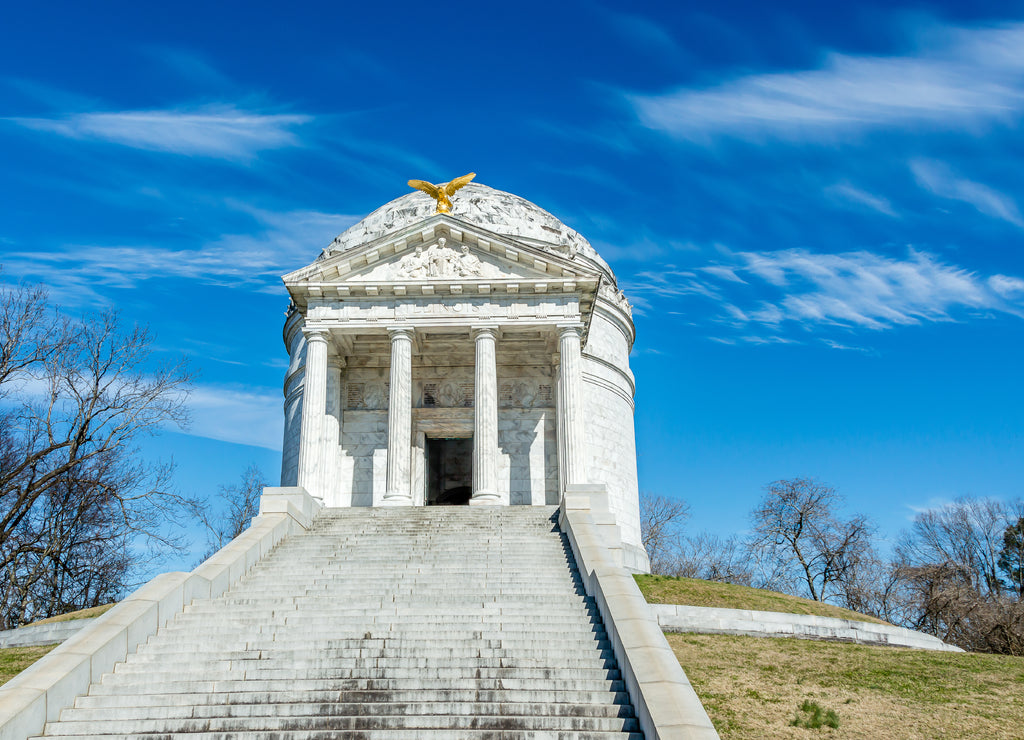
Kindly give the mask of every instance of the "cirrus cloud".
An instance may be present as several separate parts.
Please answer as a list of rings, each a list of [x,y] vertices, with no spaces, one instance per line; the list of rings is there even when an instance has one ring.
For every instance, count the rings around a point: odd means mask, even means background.
[[[726,252],[723,261],[695,270],[671,270],[661,273],[641,273],[627,285],[627,291],[651,301],[700,296],[718,303],[721,310],[716,322],[747,332],[755,325],[774,333],[791,327],[815,332],[832,328],[882,330],[894,327],[955,320],[968,311],[994,311],[1024,317],[1024,280],[1006,275],[985,276],[944,261],[927,252],[910,249],[904,259],[862,251],[823,255],[802,248],[761,252]]]
[[[722,135],[759,140],[771,138],[796,139],[827,138],[837,131],[926,124],[944,129],[1015,117],[1024,107],[1024,23],[989,28],[948,30],[940,42],[915,54],[900,56],[864,56],[830,53],[820,68],[776,73],[748,75],[703,89],[685,88],[662,94],[626,94],[626,98],[643,125],[685,139],[702,141]]]
[[[311,116],[296,114],[268,114],[242,110],[232,105],[220,105],[193,109],[175,109],[79,113],[59,118],[11,118],[7,119],[26,128],[47,132],[74,139],[104,141],[138,149],[233,160],[250,160],[260,151],[301,146],[301,142],[294,129],[313,120]]]

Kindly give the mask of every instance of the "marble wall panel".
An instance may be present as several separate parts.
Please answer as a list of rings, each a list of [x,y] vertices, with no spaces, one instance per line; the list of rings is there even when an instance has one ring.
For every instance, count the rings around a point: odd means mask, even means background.
[[[387,432],[387,412],[383,410],[370,410],[355,409],[344,412],[340,448],[340,479],[334,483],[338,493],[339,505],[367,505],[371,502],[379,503],[384,494],[386,486]],[[347,498],[351,503],[343,503]]]
[[[500,409],[498,420],[499,458],[499,476],[498,491],[504,501],[512,505],[542,505],[548,503],[557,503],[557,456],[555,450],[555,422],[553,409]]]

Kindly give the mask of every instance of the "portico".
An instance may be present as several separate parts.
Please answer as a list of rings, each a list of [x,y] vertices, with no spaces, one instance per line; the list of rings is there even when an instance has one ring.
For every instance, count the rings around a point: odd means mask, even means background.
[[[384,506],[419,505],[425,502],[426,439],[466,439],[472,442],[472,505],[509,503],[509,486],[499,487],[502,453],[499,436],[499,416],[509,429],[524,409],[537,409],[553,423],[558,452],[546,462],[558,469],[545,471],[544,480],[556,475],[564,483],[585,482],[585,464],[581,425],[580,322],[537,324],[524,323],[504,332],[501,323],[450,325],[441,333],[411,325],[387,326],[371,333],[307,326],[301,329],[306,349],[297,483],[325,502],[335,502],[345,481],[339,477],[344,450],[345,400],[351,400],[351,411],[386,412],[385,490],[371,503]],[[358,382],[386,340],[388,360],[386,394]],[[431,382],[437,354],[465,363],[472,352],[472,383],[467,383],[469,372],[455,373],[440,382]],[[523,355],[548,359],[547,372],[524,372]],[[549,503],[543,490],[534,495],[528,503]],[[554,383],[530,383],[529,376],[537,375]],[[346,373],[351,366],[357,369],[350,385]],[[502,359],[502,383],[498,371],[499,353]],[[519,437],[530,430],[513,429]],[[362,357],[350,354],[362,350]]]

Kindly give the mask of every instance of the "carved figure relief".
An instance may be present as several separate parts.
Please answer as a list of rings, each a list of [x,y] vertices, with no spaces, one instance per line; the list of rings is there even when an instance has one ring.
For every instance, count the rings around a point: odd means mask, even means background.
[[[518,379],[502,383],[499,389],[499,405],[504,408],[526,408],[549,407],[553,404],[553,391],[551,383],[539,383],[530,379]]]
[[[417,247],[414,252],[402,258],[394,269],[391,278],[396,279],[462,278],[483,276],[484,266],[480,259],[471,253],[467,245],[461,244],[457,250],[447,245],[447,238],[441,237],[437,243],[425,249],[421,246]]]
[[[388,405],[388,399],[389,383],[373,380],[366,382],[349,382],[346,388],[345,405],[347,409],[366,410],[385,410]]]

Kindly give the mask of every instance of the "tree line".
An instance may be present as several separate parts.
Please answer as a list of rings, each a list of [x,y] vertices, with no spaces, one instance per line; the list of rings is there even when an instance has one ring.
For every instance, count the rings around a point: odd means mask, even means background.
[[[109,310],[69,317],[51,302],[44,286],[24,284],[0,289],[0,629],[10,629],[39,619],[116,601],[170,556],[186,557],[191,543],[187,534],[199,532],[206,541],[205,559],[243,531],[257,512],[265,477],[254,464],[245,470],[239,483],[219,486],[217,495],[207,497],[183,495],[173,487],[173,463],[145,461],[138,443],[165,428],[185,428],[188,422],[187,399],[195,376],[183,358],[160,362],[154,356],[154,336],[144,327],[125,324],[117,313]]]
[[[172,465],[144,462],[137,448],[139,441],[166,426],[183,426],[187,421],[186,399],[192,376],[184,361],[154,362],[152,336],[144,327],[124,326],[116,312],[106,311],[71,319],[51,304],[44,287],[23,285],[0,291],[0,628],[10,628],[41,618],[118,599],[153,559],[183,546],[180,530],[174,527],[200,504],[175,493],[171,486]]]
[[[937,636],[947,642],[972,651],[1024,655],[1024,501],[1005,502],[989,498],[963,497],[941,507],[919,512],[887,557],[880,555],[876,524],[867,515],[842,516],[843,500],[835,488],[805,477],[776,481],[766,486],[760,503],[750,512],[750,531],[745,537],[686,533],[689,508],[686,502],[661,496],[641,497],[642,533],[654,573],[733,583],[792,594],[839,606]]]

